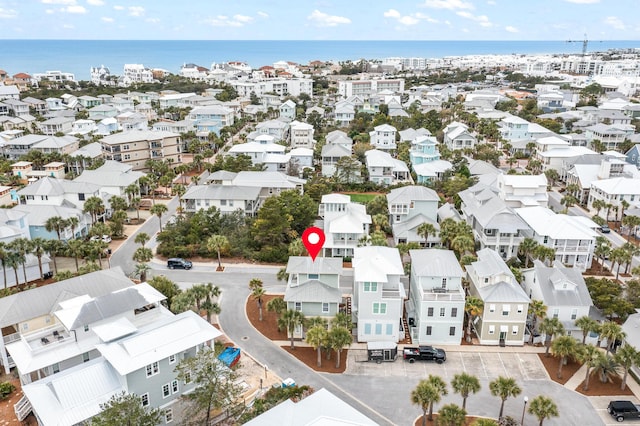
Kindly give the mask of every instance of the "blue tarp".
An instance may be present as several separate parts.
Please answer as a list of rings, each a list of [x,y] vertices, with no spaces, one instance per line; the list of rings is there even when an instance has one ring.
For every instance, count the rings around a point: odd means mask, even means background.
[[[219,360],[229,367],[233,367],[238,361],[240,357],[240,348],[228,347],[218,356]]]

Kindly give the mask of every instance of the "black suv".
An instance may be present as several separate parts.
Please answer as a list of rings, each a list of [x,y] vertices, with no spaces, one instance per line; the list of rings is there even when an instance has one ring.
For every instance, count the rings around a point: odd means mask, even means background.
[[[167,267],[170,269],[184,269],[188,270],[192,268],[192,262],[181,258],[170,258],[167,262]]]
[[[635,404],[630,401],[622,400],[617,401],[610,401],[608,407],[608,413],[620,423],[626,419],[640,419],[640,413],[639,406]]]

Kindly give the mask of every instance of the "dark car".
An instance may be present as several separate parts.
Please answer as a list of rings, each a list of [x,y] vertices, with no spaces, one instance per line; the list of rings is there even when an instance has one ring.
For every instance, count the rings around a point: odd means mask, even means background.
[[[614,418],[620,423],[626,419],[640,419],[640,413],[639,406],[635,404],[630,401],[624,400],[620,400],[616,401],[610,401],[607,409],[610,415]]]
[[[605,225],[600,226],[600,231],[603,233],[610,233],[610,229],[608,225],[604,224]]]
[[[170,269],[184,269],[188,270],[192,268],[192,262],[188,260],[186,260],[182,258],[170,258],[167,262],[167,267]]]

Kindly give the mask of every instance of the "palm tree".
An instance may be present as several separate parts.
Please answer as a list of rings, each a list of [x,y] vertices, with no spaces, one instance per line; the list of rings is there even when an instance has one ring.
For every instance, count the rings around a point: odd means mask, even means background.
[[[66,225],[70,227],[72,232],[72,237],[70,238],[76,238],[75,230],[79,224],[79,218],[75,216],[70,216],[70,217],[66,219]]]
[[[466,410],[466,403],[468,396],[472,393],[478,393],[481,387],[479,380],[477,377],[464,372],[455,375],[451,383],[454,393],[458,393],[462,396],[463,400],[462,408]]]
[[[92,224],[96,224],[98,214],[102,213],[105,209],[103,201],[100,197],[93,196],[86,199],[83,208],[83,212],[90,214],[92,219]]]
[[[76,272],[79,272],[79,266],[78,259],[84,255],[85,242],[77,239],[67,241],[67,248],[70,254],[74,257],[76,268]]]
[[[157,216],[159,220],[159,229],[161,233],[162,231],[162,215],[168,211],[167,205],[159,203],[161,204],[155,204],[149,209],[150,213]]]
[[[495,420],[486,418],[477,418],[472,425],[473,426],[499,426],[497,422]]]
[[[54,239],[49,240],[45,240],[44,245],[45,250],[49,253],[53,261],[54,267],[54,273],[56,274],[58,273],[57,264],[57,258],[58,254],[62,251],[64,247],[64,243],[62,241]]]
[[[472,252],[475,246],[474,240],[472,236],[467,234],[462,234],[456,236],[451,242],[451,248],[457,255],[460,260],[464,254],[468,252]]]
[[[533,238],[527,237],[523,239],[523,240],[518,247],[518,252],[524,257],[525,263],[525,268],[528,268],[530,257],[538,246],[539,245]]]
[[[540,300],[533,299],[530,303],[528,309],[528,315],[531,321],[530,339],[529,344],[533,344],[536,330],[537,331],[538,320],[546,317],[547,306]]]
[[[45,228],[47,232],[56,232],[59,241],[61,239],[61,231],[65,227],[63,218],[59,216],[52,216],[47,219],[45,223]]]
[[[465,311],[467,315],[467,336],[466,338],[467,342],[471,342],[471,337],[472,323],[474,319],[478,316],[482,314],[484,305],[482,299],[475,296],[467,296],[465,303]]]
[[[625,390],[626,386],[626,383],[629,371],[633,366],[640,363],[640,355],[632,345],[625,344],[618,350],[614,356],[614,359],[620,366],[624,371],[621,386],[621,390]]]
[[[612,321],[605,321],[600,327],[600,335],[603,339],[607,338],[607,343],[606,354],[608,355],[613,348],[617,340],[622,340],[626,337],[626,333],[622,329],[620,325]]]
[[[153,257],[153,253],[151,249],[146,247],[138,247],[134,252],[132,259],[137,262],[142,263],[146,263],[150,261]]]
[[[306,251],[306,249],[303,244],[301,238],[297,238],[295,239],[289,243],[288,250],[288,254],[291,256],[303,256]]]
[[[277,297],[270,300],[267,304],[267,310],[270,312],[275,312],[278,317],[287,309],[287,304],[282,297]],[[278,319],[276,319],[278,326],[278,330],[281,331],[280,323]]]
[[[294,342],[294,333],[297,327],[304,323],[304,316],[301,311],[293,309],[288,309],[282,313],[280,318],[278,321],[279,327],[287,330],[290,340],[292,350],[295,349]]]
[[[419,225],[416,231],[418,235],[423,237],[425,241],[425,247],[428,247],[428,240],[429,236],[435,236],[437,231],[434,225],[430,223],[426,222],[420,225]]]
[[[617,374],[618,365],[615,361],[611,356],[604,355],[598,358],[597,364],[595,365],[594,372],[598,374],[601,382],[604,383],[611,381],[611,378]]]
[[[447,426],[464,426],[466,419],[466,411],[464,407],[460,407],[455,404],[447,404],[443,406],[439,411],[438,422],[437,420],[438,425]]]
[[[500,376],[493,381],[489,383],[489,387],[490,391],[493,396],[497,396],[501,399],[501,403],[500,410],[498,418],[501,418],[503,415],[504,406],[505,402],[508,397],[516,397],[521,393],[521,389],[516,382],[514,378]]]
[[[353,342],[353,338],[350,331],[344,327],[336,326],[337,327],[332,327],[328,334],[328,338],[330,346],[336,353],[336,369],[340,367],[340,363],[341,353],[344,347],[349,345]]]
[[[221,252],[229,246],[229,242],[226,236],[217,234],[209,237],[206,244],[209,251],[217,253],[218,263],[218,270],[222,270],[221,261]]]
[[[543,395],[539,395],[531,400],[528,411],[531,415],[532,414],[537,417],[539,421],[539,426],[543,426],[544,420],[553,417],[558,417],[559,415],[558,408],[551,398],[547,397]]]
[[[420,406],[423,411],[423,426],[426,426],[426,420],[433,421],[433,408],[434,404],[440,401],[442,397],[448,394],[446,387],[446,383],[438,376],[429,375],[429,378],[425,380],[421,380],[416,387],[411,393],[411,402]]]
[[[28,281],[26,270],[26,266],[27,256],[31,251],[31,241],[26,238],[17,238],[9,243],[9,248],[13,250],[19,254],[20,262],[22,266],[25,285]]]
[[[206,292],[205,299],[202,303],[202,307],[205,311],[207,319],[207,322],[211,323],[211,318],[212,314],[220,315],[221,309],[218,303],[213,301],[214,297],[216,299],[220,297],[221,291],[219,287],[215,286],[211,283],[207,283],[205,286]]]
[[[577,347],[577,342],[572,336],[564,335],[559,337],[554,340],[551,348],[551,352],[557,357],[559,357],[559,364],[557,376],[558,379],[562,379],[562,368],[566,361],[567,357],[574,354]]]
[[[593,368],[594,368],[601,362],[601,358],[604,358],[604,354],[596,347],[592,345],[582,345],[576,353],[579,362],[580,362],[587,367],[586,369],[583,390],[587,392],[589,384],[589,379]]]
[[[14,251],[9,251],[5,261],[8,266],[13,269],[15,277],[15,284],[16,286],[20,284],[19,282],[18,273],[18,268],[21,262],[21,259],[20,254]]]
[[[46,241],[42,238],[36,237],[31,240],[31,246],[33,250],[33,254],[37,257],[38,261],[39,271],[40,275],[40,279],[44,278],[42,263],[42,258],[46,251],[45,248]]]
[[[327,341],[328,335],[327,331],[325,327],[321,325],[317,325],[310,327],[307,331],[305,340],[317,351],[317,366],[321,368],[321,353],[322,347],[325,343]]]
[[[338,326],[346,328],[347,330],[351,330],[353,325],[352,319],[351,316],[346,313],[342,312],[337,312],[339,313],[336,313],[335,317],[331,319],[331,325],[332,327],[336,327]]]
[[[258,306],[259,312],[259,321],[263,321],[263,308],[262,310],[263,305],[262,298],[265,294],[266,293],[265,289],[261,286],[257,286],[252,289],[251,297],[252,296],[256,301]]]
[[[588,316],[582,316],[575,321],[575,325],[581,329],[583,335],[582,342],[583,346],[586,342],[586,338],[590,332],[595,332],[599,331],[599,322],[593,319]]]
[[[8,252],[7,244],[5,242],[1,241],[0,242],[0,261],[2,264],[4,281],[4,287],[6,290],[7,286],[7,279],[6,264],[6,260],[9,253]]]
[[[135,266],[134,276],[139,276],[141,282],[146,282],[147,273],[151,270],[151,267],[146,263],[137,263]]]
[[[147,241],[148,242],[150,240],[150,236],[147,233],[143,232],[139,232],[135,237],[134,242],[144,247]]]
[[[549,317],[543,319],[540,325],[540,331],[545,334],[545,344],[546,348],[545,352],[545,356],[550,357],[549,351],[553,337],[557,335],[561,335],[565,333],[564,327],[558,318],[547,318]]]

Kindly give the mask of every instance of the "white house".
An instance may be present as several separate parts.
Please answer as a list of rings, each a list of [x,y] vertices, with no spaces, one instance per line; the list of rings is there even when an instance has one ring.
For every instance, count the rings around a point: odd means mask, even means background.
[[[594,229],[598,226],[588,218],[555,213],[546,207],[528,207],[515,209],[516,213],[526,222],[530,229],[523,231],[526,236],[534,239],[541,245],[554,249],[556,261],[575,268],[583,272],[591,266],[597,233]]]
[[[633,206],[640,205],[640,179],[636,178],[622,177],[615,177],[613,178],[593,181],[590,186],[587,206],[592,213],[596,213],[604,219],[609,220],[608,215],[612,214],[617,218],[621,213],[621,208],[623,200]],[[611,204],[612,208],[594,209],[593,202],[597,200],[603,201],[606,204]]]
[[[409,185],[391,190],[387,195],[387,200],[389,215],[389,222],[392,228],[395,244],[412,242],[416,242],[425,245],[425,238],[417,233],[418,227],[424,223],[431,223],[438,232],[439,226],[437,219],[437,212],[440,199],[435,191],[424,186],[417,186]],[[439,235],[430,235],[427,240],[426,245],[433,245],[439,241]]]
[[[465,293],[461,283],[465,274],[452,250],[426,249],[424,250],[410,250],[411,264],[410,296],[407,310],[409,326],[411,330],[412,343],[419,344],[459,345],[464,334],[464,319]]]
[[[354,249],[358,246],[359,240],[369,234],[369,225],[372,223],[371,216],[366,213],[366,209],[364,205],[357,203],[351,202],[350,196],[342,194],[327,194],[322,196],[321,202],[319,206],[319,215],[323,220],[323,228],[326,240],[323,248],[325,256],[330,257],[352,257],[354,254]]]
[[[477,139],[469,130],[468,126],[462,123],[456,122],[454,121],[445,127],[444,131],[444,143],[450,150],[467,149],[473,149],[477,143]]]
[[[380,150],[374,149],[365,152],[366,164],[369,174],[369,180],[377,184],[384,185],[390,185],[403,182],[410,181],[411,177],[407,166],[405,162],[401,160],[393,158],[389,153]]]
[[[404,275],[404,271],[399,252],[396,248],[373,246],[355,248],[353,262],[354,277],[353,306],[352,310],[357,324],[357,338],[358,342],[383,341],[397,342],[405,337],[408,330],[402,330],[403,304],[406,296],[404,287],[399,278]]]
[[[386,124],[375,126],[373,131],[369,132],[370,138],[370,144],[375,148],[383,150],[394,150],[397,148],[396,141],[396,137],[397,129],[393,126]]]
[[[290,123],[290,130],[289,134],[290,140],[290,146],[293,148],[306,148],[313,149],[315,144],[315,140],[313,139],[314,133],[314,129],[312,125],[295,120]]]
[[[497,177],[497,183],[498,193],[501,199],[510,207],[519,207],[538,206],[547,207],[548,203],[547,183],[547,179],[544,174],[536,175],[519,175],[499,174]]]

